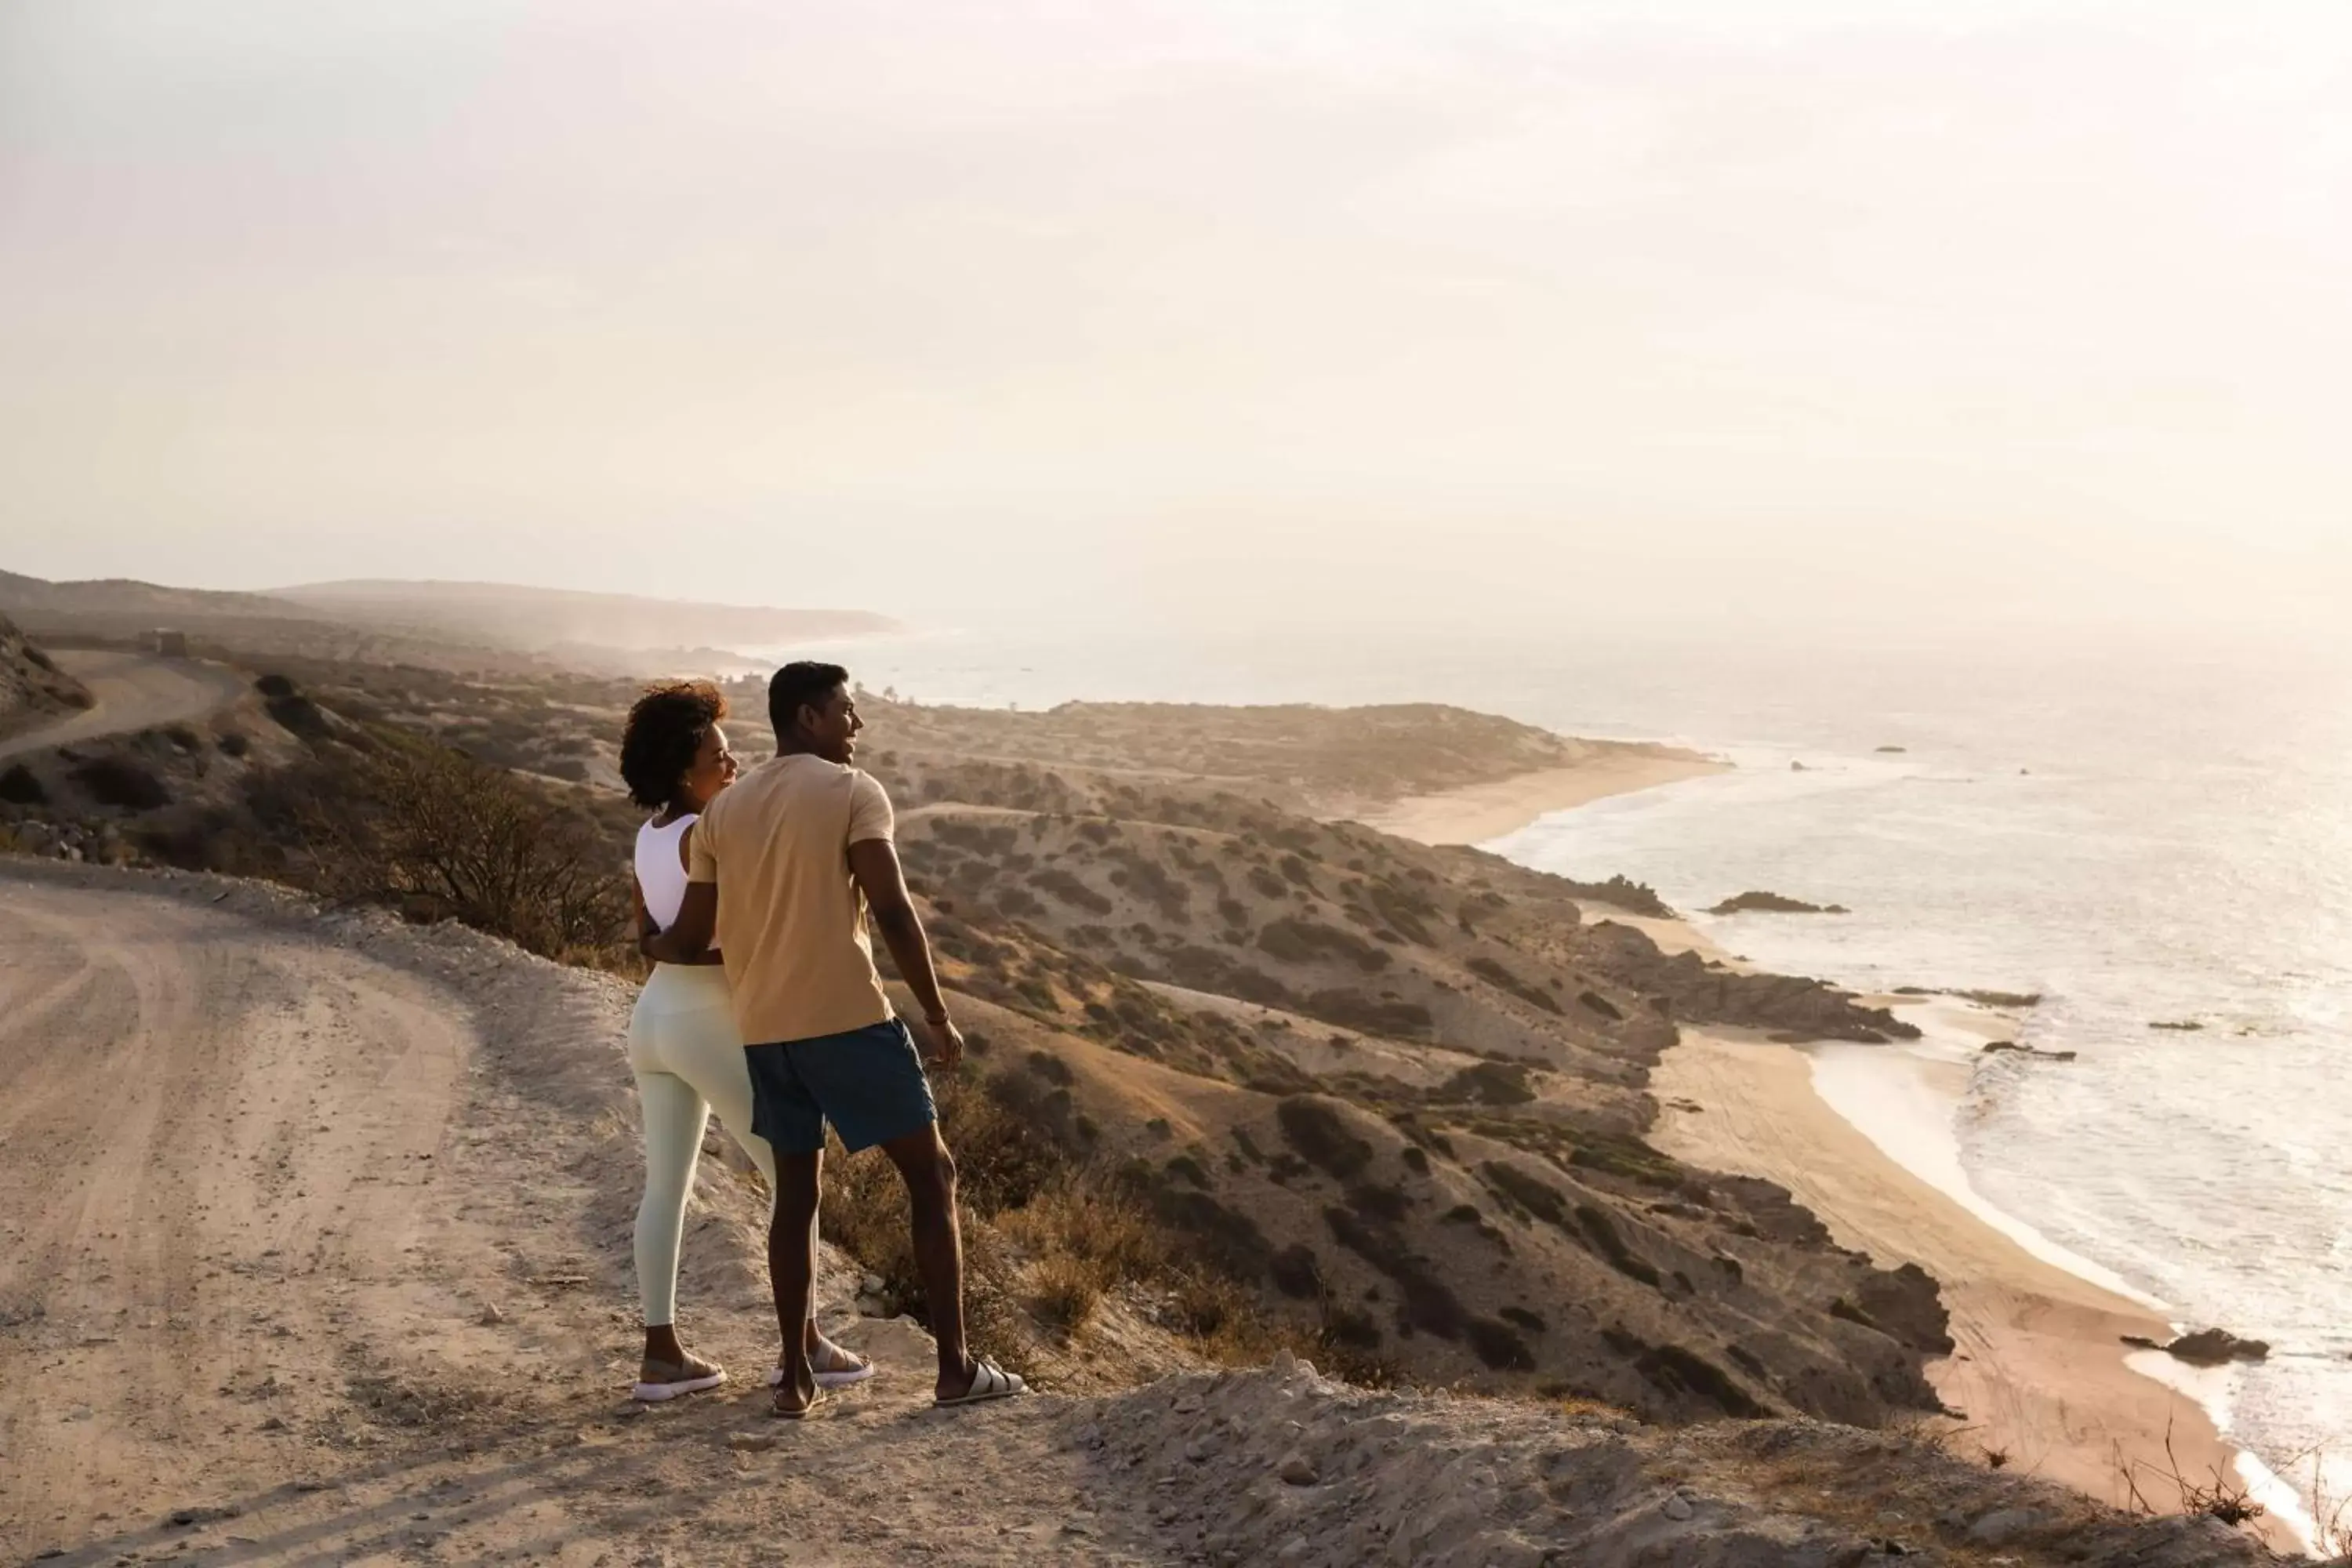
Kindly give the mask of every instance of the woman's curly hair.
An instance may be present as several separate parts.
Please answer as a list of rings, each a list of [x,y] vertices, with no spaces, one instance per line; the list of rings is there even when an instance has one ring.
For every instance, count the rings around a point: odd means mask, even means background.
[[[712,726],[728,715],[727,700],[715,685],[707,681],[676,681],[649,687],[631,708],[622,739],[619,769],[633,802],[649,810],[659,810],[676,802],[682,781]]]

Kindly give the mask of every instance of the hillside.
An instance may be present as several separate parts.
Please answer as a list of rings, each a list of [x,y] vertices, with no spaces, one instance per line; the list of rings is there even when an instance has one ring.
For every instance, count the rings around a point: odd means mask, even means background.
[[[319,613],[373,625],[498,642],[537,650],[559,650],[568,646],[635,651],[704,648],[744,649],[873,635],[896,629],[896,623],[883,616],[859,611],[783,608],[706,604],[480,583],[366,580],[309,584],[276,590],[273,596]]]
[[[1161,791],[1017,765],[925,762],[894,751],[870,760],[903,799],[902,849],[958,986],[1023,1018],[989,1028],[1014,1038],[1025,1080],[1004,1086],[1091,1158],[1126,1173],[1165,1222],[1192,1233],[1276,1314],[1288,1315],[1382,1374],[1431,1384],[1550,1389],[1665,1417],[1788,1410],[1874,1425],[1899,1409],[1936,1409],[1919,1367],[1949,1349],[1933,1281],[1843,1254],[1779,1190],[1684,1169],[1643,1142],[1658,1111],[1646,1079],[1682,1019],[1881,1040],[1906,1026],[1825,986],[1669,960],[1593,898],[1637,896],[1538,875],[1472,851],[1429,849],[1347,824],[1323,824],[1221,792]]]
[[[1349,708],[1073,703],[1041,711],[923,705],[862,689],[859,699],[872,746],[932,763],[1031,764],[1044,780],[1069,768],[1145,789],[1227,790],[1315,816],[1347,816],[1376,811],[1404,796],[1505,781],[1533,773],[1606,772],[1629,759],[1706,763],[1696,754],[1655,744],[1570,738],[1493,715],[1433,703]],[[267,661],[341,713],[433,734],[505,766],[618,788],[612,755],[627,707],[642,689],[642,679],[541,668],[459,671],[389,659],[269,653]],[[727,681],[732,745],[748,762],[770,754],[762,677]]]
[[[28,640],[14,622],[0,614],[0,738],[29,729],[57,716],[90,707],[92,699],[85,686],[60,668],[46,651]]]

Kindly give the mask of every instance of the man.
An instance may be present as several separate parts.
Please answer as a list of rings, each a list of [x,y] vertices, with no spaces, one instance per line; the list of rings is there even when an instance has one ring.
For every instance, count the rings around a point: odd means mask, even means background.
[[[910,1198],[913,1240],[940,1353],[935,1402],[948,1406],[1024,1393],[1023,1380],[968,1353],[963,1327],[962,1266],[952,1159],[939,1132],[934,1101],[908,1026],[896,1017],[875,967],[865,920],[868,910],[922,1011],[934,1062],[952,1071],[963,1053],[894,847],[892,808],[879,783],[852,765],[861,722],[841,667],[799,661],[777,671],[768,699],[779,753],[712,799],[692,834],[688,890],[677,919],[645,950],[664,962],[686,962],[719,937],[753,1088],[752,1130],[774,1147],[779,1189],[767,1245],[783,1352],[773,1413],[791,1419],[804,1416],[819,1398],[806,1348],[825,1122],[829,1121],[850,1152],[879,1145],[900,1173]]]

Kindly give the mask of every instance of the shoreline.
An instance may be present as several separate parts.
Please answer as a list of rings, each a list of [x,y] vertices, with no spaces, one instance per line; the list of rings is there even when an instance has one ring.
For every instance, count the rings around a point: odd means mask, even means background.
[[[2132,1484],[2157,1510],[2180,1506],[2174,1475],[2193,1485],[2226,1479],[2270,1509],[2252,1531],[2284,1556],[2315,1554],[2305,1502],[2252,1450],[2223,1435],[2212,1399],[2215,1376],[2125,1344],[2126,1334],[2165,1342],[2179,1330],[2161,1303],[2095,1263],[2065,1251],[1978,1194],[1958,1161],[1957,1121],[1981,1044],[2016,1032],[2000,1014],[1949,998],[1873,996],[1866,1003],[1904,1008],[1928,1030],[1928,1048],[1799,1047],[1745,1031],[1686,1029],[1651,1078],[1662,1110],[1651,1139],[1664,1152],[1694,1166],[1776,1181],[1817,1215],[1840,1245],[1865,1252],[1883,1267],[1914,1262],[1937,1279],[1948,1313],[1956,1353],[1926,1368],[1932,1386],[1964,1418],[1949,1427],[1956,1452],[2047,1479],[2111,1505],[2130,1508]],[[1398,804],[1391,831],[1433,843],[1458,841],[1443,834],[1502,821],[1504,786],[1521,786],[1514,805],[1540,796],[1540,774]],[[1599,906],[1587,915],[1639,928],[1667,952],[1689,952],[1748,968],[1688,918],[1652,919]],[[1605,797],[1728,771],[1727,765],[1685,753],[1690,762],[1645,780],[1555,800],[1539,816]],[[1535,819],[1531,816],[1487,833],[1497,838]]]
[[[2223,1436],[2203,1404],[2136,1366],[2123,1335],[2168,1340],[2175,1328],[2155,1306],[2069,1269],[2055,1248],[2037,1248],[1985,1216],[1981,1202],[1897,1161],[1864,1124],[1879,1117],[1892,1143],[1916,1142],[1922,1106],[1940,1106],[1965,1080],[1966,1068],[1882,1047],[1826,1056],[1739,1031],[1687,1029],[1652,1078],[1664,1109],[1652,1139],[1665,1153],[1702,1168],[1761,1177],[1784,1186],[1827,1226],[1838,1244],[1866,1252],[1882,1266],[1916,1262],[1940,1282],[1957,1352],[1927,1369],[1937,1393],[1963,1416],[1952,1434],[1960,1453],[2059,1483],[2115,1506],[2130,1507],[2129,1474],[2153,1507],[2177,1506],[2172,1468],[2192,1484],[2226,1477],[2262,1494],[2268,1473],[2255,1458]],[[2258,1531],[2274,1549],[2299,1555],[2308,1548],[2294,1517],[2275,1505]],[[1840,1079],[1836,1101],[1822,1091],[1825,1067]]]
[[[1453,790],[1397,799],[1376,807],[1345,814],[1368,827],[1428,845],[1474,845],[1506,837],[1549,815],[1607,798],[1730,772],[1733,765],[1722,760],[1654,743],[1588,742],[1599,748],[1591,759],[1569,766],[1531,771]]]

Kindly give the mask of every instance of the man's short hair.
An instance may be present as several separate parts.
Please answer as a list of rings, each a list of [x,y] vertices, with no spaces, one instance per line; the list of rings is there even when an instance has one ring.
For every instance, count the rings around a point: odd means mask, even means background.
[[[771,724],[781,745],[796,727],[799,712],[803,706],[823,707],[833,692],[847,684],[848,670],[837,665],[811,661],[794,661],[779,668],[770,681],[768,704]]]

